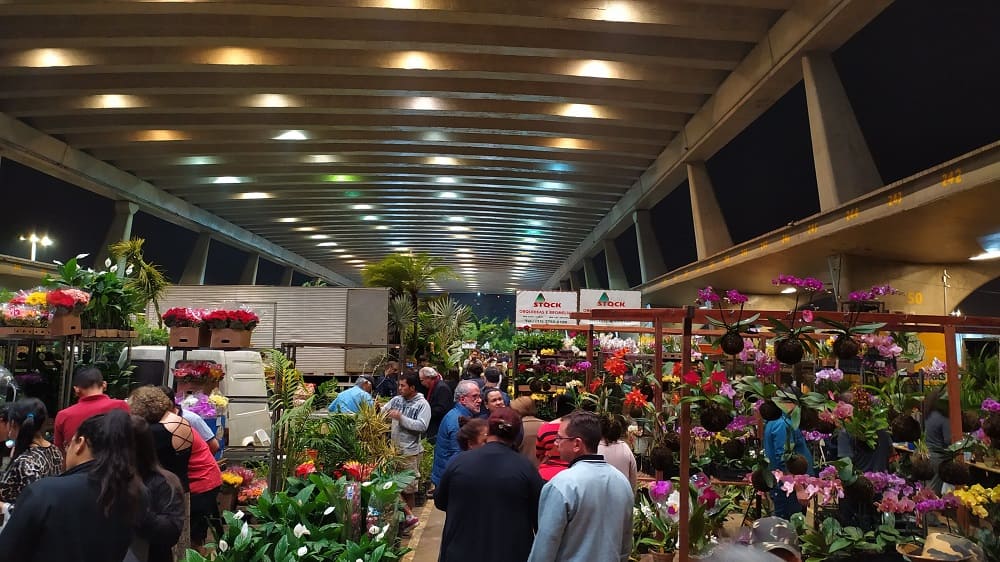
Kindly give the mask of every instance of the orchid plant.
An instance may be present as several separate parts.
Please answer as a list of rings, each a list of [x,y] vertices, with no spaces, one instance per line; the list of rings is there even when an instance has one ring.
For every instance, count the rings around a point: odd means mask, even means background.
[[[723,328],[727,331],[719,340],[720,347],[727,353],[734,355],[743,351],[743,342],[740,332],[743,328],[751,325],[759,318],[759,314],[754,314],[747,318],[743,318],[744,305],[748,302],[749,298],[733,288],[720,295],[715,292],[712,286],[708,286],[698,291],[697,305],[710,307],[720,305],[725,302],[734,309],[738,304],[738,312],[730,311],[728,320],[725,309],[720,307],[720,318],[717,319],[706,315],[706,319],[712,326]]]
[[[810,324],[813,320],[812,302],[815,298],[815,294],[823,290],[824,285],[822,281],[811,277],[801,278],[783,274],[771,281],[775,285],[784,285],[795,289],[796,300],[789,315],[790,319],[788,324],[774,318],[768,318],[776,334],[775,349],[775,357],[783,363],[793,365],[800,362],[807,348],[812,353],[818,353],[818,344],[812,339],[804,335],[815,332],[815,327]],[[809,297],[804,310],[799,311],[799,303],[802,293],[807,293]],[[796,327],[797,320],[801,320],[801,324]]]
[[[838,322],[825,317],[820,320],[834,329],[828,332],[837,336],[831,349],[838,358],[845,359],[850,359],[857,356],[860,348],[853,336],[872,334],[886,325],[884,322],[870,323],[859,325],[857,323],[860,313],[865,309],[864,304],[875,300],[882,296],[900,294],[901,292],[887,284],[873,286],[869,290],[854,291],[849,294],[850,304],[850,310],[846,314],[845,322]]]

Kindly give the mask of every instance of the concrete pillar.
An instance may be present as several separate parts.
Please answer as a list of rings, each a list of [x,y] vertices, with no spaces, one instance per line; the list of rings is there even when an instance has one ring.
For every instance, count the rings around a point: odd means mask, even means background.
[[[582,279],[581,280],[582,274],[578,271],[571,271],[569,281],[570,286],[570,290],[574,291],[578,291],[579,289],[584,288],[584,283]]]
[[[294,269],[290,267],[286,267],[283,271],[279,284],[281,286],[291,286],[294,272]]]
[[[95,254],[95,269],[101,269],[109,254],[108,247],[117,242],[130,240],[134,215],[139,209],[138,204],[127,201],[115,201],[115,214],[109,227],[102,245]],[[119,260],[118,271],[124,274],[124,260]]]
[[[625,290],[629,289],[629,285],[615,241],[610,239],[603,240],[603,245],[609,280],[608,285],[608,289],[615,290]]]
[[[195,243],[181,277],[179,285],[203,285],[211,239],[210,233],[201,233]]]
[[[722,214],[708,173],[704,162],[692,162],[687,164],[687,170],[697,252],[697,258],[701,260],[734,246],[728,228]]]
[[[260,255],[258,254],[250,254],[248,257],[241,275],[240,284],[243,285],[255,285],[257,277]]]
[[[592,289],[600,289],[600,281],[595,268],[593,261],[591,257],[585,257],[583,261],[584,279],[585,277],[585,288]]]
[[[650,214],[649,210],[635,210],[633,214],[639,256],[641,279],[643,283],[665,274],[667,270],[655,232],[652,227]]]
[[[826,257],[835,299],[838,304],[847,301],[849,292],[861,288],[853,286],[850,274],[850,261],[849,256],[842,254],[837,254]]]
[[[827,211],[883,185],[882,181],[835,67],[829,53],[817,52],[808,54],[802,58],[804,83],[807,101],[808,113],[821,211]]]

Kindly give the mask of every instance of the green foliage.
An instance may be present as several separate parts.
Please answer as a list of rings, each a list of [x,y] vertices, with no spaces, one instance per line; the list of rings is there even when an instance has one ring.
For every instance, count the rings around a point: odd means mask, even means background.
[[[475,342],[481,348],[488,343],[491,350],[502,352],[509,352],[514,350],[513,340],[517,330],[514,325],[509,319],[487,318],[478,318],[473,315],[471,321],[463,328],[462,337],[464,341]]]
[[[425,290],[431,282],[458,278],[453,268],[444,264],[440,258],[422,252],[414,254],[390,254],[377,263],[366,267],[362,271],[362,278],[365,286],[388,287],[395,295],[402,294],[409,294],[414,303],[418,303],[418,295]]]
[[[146,322],[137,322],[135,326],[137,333],[137,344],[144,346],[160,346],[169,344],[169,332],[167,328],[163,327],[155,327],[151,326]]]
[[[117,357],[104,360],[100,356],[97,361],[83,365],[79,367],[96,367],[101,371],[104,380],[107,384],[106,394],[112,398],[119,399],[124,399],[128,397],[131,391],[132,376],[136,365],[130,364],[123,369],[119,365],[117,361]]]
[[[513,339],[513,344],[516,350],[534,350],[549,349],[562,350],[564,333],[557,331],[545,330],[547,331],[532,330],[530,331],[521,331],[517,332]]]
[[[911,542],[912,538],[901,534],[895,527],[895,518],[890,514],[885,514],[881,525],[875,530],[866,532],[856,527],[843,527],[833,516],[823,520],[816,529],[807,530],[803,514],[794,514],[791,521],[800,536],[800,546],[806,562],[817,562],[825,560],[836,560],[860,557],[869,554],[880,553],[901,543]]]
[[[326,405],[329,405],[336,397],[339,393],[339,384],[336,378],[330,378],[319,385],[316,390],[316,394],[319,404],[317,404],[317,408],[321,408]]]
[[[91,293],[91,300],[81,315],[81,322],[84,328],[117,329],[126,330],[130,328],[130,316],[141,312],[144,307],[143,297],[130,285],[131,281],[124,280],[117,275],[117,266],[112,266],[107,270],[98,272],[80,267],[77,261],[87,255],[82,254],[69,260],[64,264],[55,262],[58,266],[56,278],[48,274],[43,281],[43,285],[50,288],[63,287],[78,288]]]
[[[153,303],[159,327],[163,328],[160,312],[159,302],[170,283],[159,266],[145,261],[142,250],[145,240],[141,238],[134,238],[130,240],[118,242],[109,246],[109,252],[114,260],[124,260],[126,267],[124,272],[118,271],[118,277],[126,277],[125,286],[136,294],[138,300],[141,304],[140,308],[144,310],[149,303]]]
[[[435,446],[425,439],[422,442],[422,446],[424,450],[420,463],[420,468],[421,481],[426,482],[430,482],[430,478],[433,466],[434,450]]]
[[[15,292],[5,288],[0,287],[0,303],[6,303],[10,301],[15,296]]]

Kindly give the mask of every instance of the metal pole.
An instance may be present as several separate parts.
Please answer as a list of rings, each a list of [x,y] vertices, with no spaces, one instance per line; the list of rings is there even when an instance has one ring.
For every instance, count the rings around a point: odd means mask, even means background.
[[[945,324],[943,328],[945,343],[947,378],[946,382],[949,401],[949,417],[950,435],[952,443],[960,442],[963,438],[962,426],[961,395],[961,389],[959,379],[955,325]],[[957,513],[959,526],[964,531],[968,530],[969,521],[967,508],[959,506]],[[957,456],[957,462],[964,462],[964,456]]]
[[[656,381],[654,385],[654,404],[658,416],[663,408],[662,374],[663,368],[663,321],[659,318],[655,321],[654,346],[654,374]]]
[[[691,421],[690,404],[686,403],[681,405],[680,424],[680,467],[678,484],[680,495],[679,526],[679,539],[678,562],[689,562],[690,537],[688,532],[690,524],[690,466],[691,444],[690,439]],[[686,374],[692,369],[691,356],[692,320],[694,313],[694,306],[686,306],[682,333],[682,374]],[[681,397],[685,397],[688,393],[686,387],[681,387]],[[659,328],[656,333],[661,333]],[[658,327],[662,327],[658,322]]]

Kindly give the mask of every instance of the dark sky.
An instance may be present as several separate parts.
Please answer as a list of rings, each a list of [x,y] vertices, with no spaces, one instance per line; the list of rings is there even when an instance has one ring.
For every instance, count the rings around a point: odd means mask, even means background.
[[[884,181],[891,182],[1000,139],[1000,81],[997,62],[1000,57],[1000,2],[989,0],[938,1],[930,0],[902,0],[894,3],[834,54],[834,61]],[[799,83],[755,122],[706,163],[734,241],[738,243],[818,211],[804,90]],[[28,244],[18,241],[18,235],[34,232],[51,236],[57,245],[40,251],[39,260],[65,259],[79,253],[93,253],[101,243],[114,211],[110,201],[5,159],[0,164],[0,192],[6,197],[5,218],[0,223],[0,253],[28,257]],[[652,209],[653,223],[668,268],[675,268],[696,260],[688,187],[685,183]],[[171,279],[178,279],[197,234],[141,212],[136,215],[133,234],[147,238],[146,258],[163,266]],[[206,277],[209,283],[237,283],[246,259],[246,253],[213,241]],[[639,282],[638,256],[633,227],[616,241],[630,284]],[[278,284],[283,267],[261,259],[258,276],[260,284]],[[980,301],[999,301],[996,281]],[[607,279],[601,252],[596,267],[599,277]],[[295,285],[309,279],[296,275]]]

